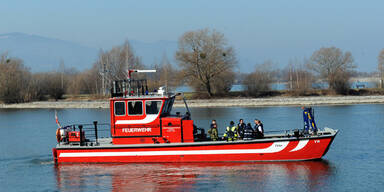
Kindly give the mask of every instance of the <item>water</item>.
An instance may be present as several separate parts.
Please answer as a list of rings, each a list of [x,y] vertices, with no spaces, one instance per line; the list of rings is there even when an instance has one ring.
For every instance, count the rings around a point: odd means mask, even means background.
[[[314,108],[318,127],[330,127],[340,130],[327,155],[320,161],[290,162],[244,163],[233,163],[143,164],[80,164],[55,166],[52,161],[51,148],[56,144],[55,133],[56,127],[54,117],[54,110],[45,109],[27,110],[18,110],[0,109],[0,191],[380,191],[384,186],[384,105],[375,105],[318,106]],[[219,132],[223,132],[225,125],[231,120],[242,118],[249,122],[256,118],[262,119],[265,130],[275,130],[301,128],[303,124],[300,107],[277,107],[243,108],[234,107],[232,108],[192,108],[192,116],[199,127],[207,127],[212,119],[217,119],[219,126]],[[89,123],[95,120],[102,122],[109,122],[108,110],[102,109],[64,109],[58,111],[59,117],[62,124],[67,124],[80,122]],[[184,109],[177,109],[174,111],[184,111]]]

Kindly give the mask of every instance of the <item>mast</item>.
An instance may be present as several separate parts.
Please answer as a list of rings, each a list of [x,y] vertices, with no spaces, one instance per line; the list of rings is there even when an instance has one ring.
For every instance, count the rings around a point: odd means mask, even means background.
[[[129,70],[128,68],[128,95],[131,95],[132,89],[132,80],[133,82],[132,76],[131,76],[133,72],[142,73],[153,73],[157,71],[155,70],[141,70],[135,69]],[[139,82],[137,82],[137,90],[139,87]],[[146,88],[148,89],[148,87],[146,84]],[[142,84],[141,86],[144,88],[144,87]],[[147,83],[146,79],[145,82],[146,83]],[[138,94],[138,91],[137,92]]]

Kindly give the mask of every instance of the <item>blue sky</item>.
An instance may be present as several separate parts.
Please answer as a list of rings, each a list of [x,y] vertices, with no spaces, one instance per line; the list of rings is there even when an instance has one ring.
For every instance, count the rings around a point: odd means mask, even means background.
[[[176,41],[185,31],[207,28],[216,29],[224,34],[237,53],[241,70],[245,70],[257,64],[269,59],[277,63],[281,66],[285,66],[291,59],[309,57],[316,50],[322,47],[336,46],[345,51],[351,51],[360,71],[376,71],[378,53],[384,46],[384,1],[360,1],[346,0],[332,1],[328,0],[316,1],[293,0],[289,1],[278,0],[274,1],[216,0],[197,0],[191,1],[169,0],[113,1],[79,0],[54,1],[50,0],[21,1],[15,0],[2,0],[0,4],[0,33],[18,32],[27,33],[76,42],[90,47],[101,48],[107,48],[123,43],[125,39],[152,42],[163,40]]]

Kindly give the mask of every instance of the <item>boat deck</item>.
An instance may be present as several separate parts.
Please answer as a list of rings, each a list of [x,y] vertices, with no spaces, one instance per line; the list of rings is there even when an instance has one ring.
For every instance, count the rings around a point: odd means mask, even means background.
[[[330,128],[326,128],[323,130],[318,131],[316,135],[308,135],[297,137],[290,134],[282,133],[276,134],[270,133],[272,134],[265,134],[264,138],[262,139],[243,140],[229,141],[224,140],[218,141],[202,141],[190,143],[168,143],[152,144],[154,143],[146,144],[134,144],[120,145],[116,145],[112,143],[112,138],[99,138],[97,143],[94,141],[84,142],[84,145],[81,146],[79,145],[63,143],[57,144],[56,149],[77,149],[81,148],[86,149],[90,149],[90,148],[94,149],[117,148],[145,148],[168,147],[176,147],[191,146],[214,145],[238,144],[251,143],[260,143],[280,141],[284,141],[312,139],[324,138],[329,137],[333,137],[337,134],[338,130],[334,130]]]

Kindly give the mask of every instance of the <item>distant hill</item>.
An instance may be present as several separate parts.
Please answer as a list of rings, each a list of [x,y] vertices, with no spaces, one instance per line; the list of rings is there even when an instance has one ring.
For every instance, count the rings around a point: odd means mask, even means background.
[[[63,60],[66,68],[74,67],[79,70],[88,69],[97,58],[98,49],[83,46],[72,42],[39,36],[20,33],[8,33],[6,34],[0,34],[0,53],[7,51],[10,57],[17,57],[23,59],[25,65],[30,68],[32,72],[41,71],[50,71],[57,70],[61,59]]]
[[[90,68],[97,59],[97,56],[101,47],[90,47],[84,46],[78,43],[35,35],[20,33],[9,33],[5,34],[0,34],[0,53],[7,51],[10,56],[17,57],[24,60],[24,64],[34,72],[41,71],[52,71],[57,70],[61,59],[63,60],[66,68],[73,67],[80,71]],[[321,47],[320,43],[315,42],[314,46],[308,47],[303,51],[301,47],[292,47],[288,49],[285,47],[270,47],[262,45],[257,45],[247,48],[235,48],[239,66],[235,69],[244,72],[254,71],[255,64],[260,64],[267,60],[272,59],[277,65],[276,67],[284,68],[290,59],[296,58],[300,59],[305,56],[310,57],[314,51]],[[176,62],[174,56],[177,49],[177,42],[161,40],[154,42],[146,42],[134,40],[129,40],[136,55],[141,57],[143,63],[149,67],[155,63],[159,64],[165,55],[172,64],[176,66]],[[345,51],[351,51],[358,67],[357,70],[362,71],[375,71],[377,64],[377,56],[380,50],[380,45],[364,46],[357,47],[353,45],[347,44],[340,46]],[[125,43],[122,40],[121,44]]]
[[[63,60],[66,68],[75,68],[81,71],[90,68],[97,59],[97,56],[100,48],[87,47],[73,42],[22,33],[9,33],[5,34],[0,34],[0,53],[7,51],[9,56],[21,58],[26,66],[30,68],[32,72],[49,71],[53,71],[58,69],[61,60]],[[149,66],[155,63],[160,63],[165,54],[171,63],[174,63],[174,54],[177,48],[177,42],[169,41],[159,41],[151,43],[147,43],[139,41],[133,40],[130,42],[135,52],[142,60],[145,65]]]

